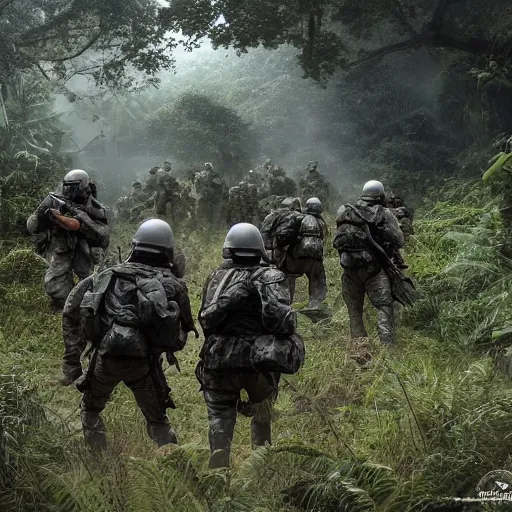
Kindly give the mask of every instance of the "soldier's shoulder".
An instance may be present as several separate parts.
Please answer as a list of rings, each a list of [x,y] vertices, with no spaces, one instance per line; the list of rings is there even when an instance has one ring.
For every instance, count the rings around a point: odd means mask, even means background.
[[[273,266],[262,266],[254,272],[253,277],[254,279],[259,281],[264,284],[269,284],[278,283],[284,281],[286,278],[285,274],[280,270]]]

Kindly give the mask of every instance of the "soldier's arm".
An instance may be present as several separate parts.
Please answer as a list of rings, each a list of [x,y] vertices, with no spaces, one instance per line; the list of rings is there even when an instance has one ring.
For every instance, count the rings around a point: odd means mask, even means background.
[[[100,247],[104,249],[108,248],[110,237],[110,229],[107,223],[106,214],[98,219],[92,219],[87,212],[80,210],[76,210],[75,217],[80,221],[81,225],[79,232],[81,233],[84,238],[91,246]]]
[[[285,334],[291,334],[295,332],[297,323],[296,314],[291,307],[291,299],[285,275],[280,271],[276,269],[268,269],[262,276],[255,281],[255,285],[260,295],[262,306],[262,320],[265,328],[274,333]]]
[[[388,209],[384,208],[383,212],[384,219],[384,223],[385,237],[388,242],[398,248],[403,247],[404,243],[404,237],[402,232],[398,221],[394,214]]]
[[[78,285],[72,290],[67,299],[63,310],[62,321],[62,329],[64,345],[65,349],[63,359],[62,370],[64,375],[68,380],[70,384],[76,380],[82,373],[82,369],[80,357],[88,342],[80,334],[80,305],[85,294],[91,286],[93,275],[76,284]]]
[[[194,321],[192,314],[190,301],[186,284],[182,281],[180,281],[182,288],[176,300],[180,308],[181,322],[181,326],[184,332],[195,332],[197,338],[198,334],[195,326]]]
[[[37,234],[51,228],[53,223],[50,219],[46,214],[46,211],[53,206],[53,201],[51,197],[47,196],[36,209],[32,215],[28,218],[27,223],[27,227],[28,231],[32,234]]]

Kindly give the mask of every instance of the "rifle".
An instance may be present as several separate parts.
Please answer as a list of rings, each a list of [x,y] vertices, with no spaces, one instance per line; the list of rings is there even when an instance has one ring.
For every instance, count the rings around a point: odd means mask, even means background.
[[[45,211],[46,215],[55,223],[67,231],[78,231],[81,225],[77,218],[68,215],[74,213],[76,209],[71,201],[67,200],[67,198],[60,197],[53,193],[49,193],[50,196],[56,204],[57,208],[50,208]]]
[[[347,205],[356,216],[363,221],[365,233],[370,245],[369,250],[373,249],[372,252],[390,278],[393,298],[404,306],[412,306],[421,296],[416,290],[413,281],[402,273],[395,265],[384,250],[374,239],[371,234],[367,220],[360,214],[355,207],[351,205]]]

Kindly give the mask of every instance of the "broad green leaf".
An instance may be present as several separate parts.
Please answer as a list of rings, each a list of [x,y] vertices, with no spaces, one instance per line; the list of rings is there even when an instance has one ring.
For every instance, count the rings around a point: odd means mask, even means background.
[[[499,170],[500,170],[509,159],[512,158],[512,153],[508,153],[510,154],[504,154],[496,160],[496,161],[484,174],[482,178],[483,182],[485,183]]]

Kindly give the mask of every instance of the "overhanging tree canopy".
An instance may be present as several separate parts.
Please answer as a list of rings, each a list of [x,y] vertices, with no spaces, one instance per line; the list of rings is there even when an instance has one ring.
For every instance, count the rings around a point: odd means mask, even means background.
[[[75,74],[90,74],[97,83],[110,86],[133,86],[130,71],[138,71],[152,75],[162,69],[169,69],[173,63],[171,51],[175,46],[175,41],[158,21],[158,4],[152,0],[0,0],[0,83],[5,83],[19,71],[36,68],[48,77],[64,80]]]
[[[242,52],[261,45],[267,48],[274,48],[283,44],[290,44],[300,49],[300,59],[307,76],[324,80],[341,67],[351,67],[398,51],[415,50],[424,47],[464,52],[473,55],[491,58],[494,62],[505,63],[509,57],[509,49],[512,43],[512,4],[507,0],[494,0],[488,3],[477,0],[375,0],[368,2],[356,0],[226,0],[171,0],[169,7],[162,10],[160,19],[173,31],[182,31],[190,44],[197,44],[202,37],[208,36],[216,47],[233,47]]]

